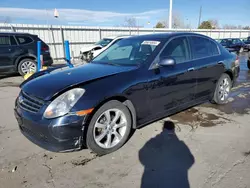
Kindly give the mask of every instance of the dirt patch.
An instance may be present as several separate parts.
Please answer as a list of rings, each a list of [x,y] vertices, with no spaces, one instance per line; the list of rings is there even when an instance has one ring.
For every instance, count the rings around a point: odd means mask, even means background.
[[[0,83],[0,87],[19,87],[20,85],[20,83],[12,82],[2,82],[4,83]]]
[[[84,166],[85,165],[99,156],[95,155],[93,157],[89,158],[87,158],[79,160],[75,160],[71,162],[74,166]]]
[[[246,157],[250,156],[250,151],[246,151],[248,152],[244,152],[243,155]]]

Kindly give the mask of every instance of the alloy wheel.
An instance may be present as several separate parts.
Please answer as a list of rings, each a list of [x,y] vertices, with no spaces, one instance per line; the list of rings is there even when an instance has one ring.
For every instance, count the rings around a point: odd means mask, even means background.
[[[21,67],[21,71],[25,74],[32,72],[36,72],[36,64],[34,62],[30,61],[26,61],[22,63]]]
[[[128,125],[127,120],[125,115],[121,110],[117,109],[109,109],[101,114],[98,118],[94,126],[93,133],[95,142],[101,147],[105,149],[113,148],[115,146],[122,140],[126,132],[127,126]]]
[[[229,78],[224,78],[221,82],[219,88],[219,99],[220,97],[221,101],[224,101],[228,98],[230,90],[230,83],[228,79]]]

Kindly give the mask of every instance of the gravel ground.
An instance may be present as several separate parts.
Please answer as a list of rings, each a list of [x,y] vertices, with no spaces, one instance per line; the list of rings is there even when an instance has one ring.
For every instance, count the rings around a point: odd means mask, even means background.
[[[163,119],[136,131],[126,145],[116,152],[99,158],[86,149],[81,151],[70,153],[54,153],[46,151],[28,141],[20,132],[13,113],[14,101],[19,91],[18,85],[23,81],[21,77],[14,75],[0,78],[0,175],[0,188],[12,188],[29,187],[41,188],[45,187],[72,188],[140,188],[212,188],[245,188],[250,187],[250,180],[249,176],[250,168],[250,114],[250,71],[247,70],[245,57],[241,56],[241,73],[237,81],[237,85],[233,90],[228,105],[218,106],[207,103],[187,110],[167,118]]]

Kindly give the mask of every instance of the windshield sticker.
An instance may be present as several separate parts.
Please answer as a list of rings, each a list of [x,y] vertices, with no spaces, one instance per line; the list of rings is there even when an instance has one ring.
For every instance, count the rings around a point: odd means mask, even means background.
[[[143,40],[142,45],[152,45],[157,46],[161,43],[158,41],[144,41]]]

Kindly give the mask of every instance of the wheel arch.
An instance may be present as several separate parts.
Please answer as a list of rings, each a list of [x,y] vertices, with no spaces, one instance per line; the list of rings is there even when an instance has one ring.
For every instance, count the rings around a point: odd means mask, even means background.
[[[233,84],[234,79],[234,76],[232,70],[226,70],[224,73],[228,75],[229,75],[230,78]]]
[[[120,102],[122,103],[128,108],[131,115],[132,124],[132,128],[135,129],[136,129],[136,111],[134,106],[132,102],[126,97],[122,95],[117,95],[115,96],[111,96],[113,97],[106,98],[100,102],[94,107],[94,111],[89,115],[86,118],[85,123],[89,124],[93,116],[98,109],[103,105],[109,101],[115,100]]]
[[[21,56],[16,59],[15,64],[16,70],[18,70],[18,66],[21,61],[25,59],[31,59],[36,61],[37,57],[36,59],[36,56],[29,54]]]

